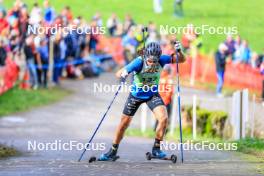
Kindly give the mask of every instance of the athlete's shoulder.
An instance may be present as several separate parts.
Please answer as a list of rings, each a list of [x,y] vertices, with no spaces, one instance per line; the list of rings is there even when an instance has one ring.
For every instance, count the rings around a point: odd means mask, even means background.
[[[162,55],[161,54],[160,59],[159,61],[162,67],[166,64],[170,64],[172,62],[171,57],[170,55]]]
[[[130,63],[132,64],[136,67],[141,67],[141,66],[143,63],[143,58],[140,56],[136,58]]]
[[[137,72],[141,70],[142,69],[143,61],[142,57],[140,56],[136,58],[132,61],[132,62],[127,65],[126,68],[129,73],[133,71],[136,71]]]
[[[171,56],[166,54],[164,54],[160,56],[160,59],[171,59]]]
[[[141,62],[143,62],[143,58],[140,56],[139,56],[135,58],[134,61],[139,62],[143,63]]]

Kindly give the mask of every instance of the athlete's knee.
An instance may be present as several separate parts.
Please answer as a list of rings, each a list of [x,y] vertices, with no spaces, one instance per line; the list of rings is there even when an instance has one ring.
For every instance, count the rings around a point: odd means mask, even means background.
[[[123,113],[121,121],[122,127],[122,129],[126,129],[129,125],[131,121],[132,117],[124,114]]]
[[[164,117],[159,118],[159,120],[158,120],[161,125],[163,126],[167,126],[168,122],[168,117],[166,116],[162,116]]]

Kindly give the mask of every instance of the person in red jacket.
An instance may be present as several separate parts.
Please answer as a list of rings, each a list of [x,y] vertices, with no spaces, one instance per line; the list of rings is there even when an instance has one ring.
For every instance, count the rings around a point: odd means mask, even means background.
[[[5,18],[4,12],[0,10],[0,36],[1,34],[1,33],[8,29],[9,25],[6,19]]]

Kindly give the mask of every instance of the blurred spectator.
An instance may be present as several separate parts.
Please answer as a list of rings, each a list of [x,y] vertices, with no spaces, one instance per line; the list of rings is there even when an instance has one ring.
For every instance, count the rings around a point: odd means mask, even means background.
[[[26,6],[25,8],[24,6],[23,9],[22,7],[20,11],[19,22],[19,33],[21,34],[20,37],[21,37],[20,40],[21,45],[23,44],[27,35],[27,31],[29,23],[29,16],[27,10]]]
[[[219,48],[215,55],[215,57],[216,69],[218,82],[216,92],[218,97],[222,97],[222,89],[224,82],[224,76],[226,61],[228,51],[228,47],[223,43],[222,42],[219,46]]]
[[[33,38],[34,37],[30,36],[26,38],[24,49],[25,59],[26,57],[27,68],[29,72],[30,76],[30,80],[31,86],[35,91],[38,87],[38,81],[36,68],[35,61],[35,57],[34,52],[32,48],[33,42]]]
[[[117,28],[117,26],[119,22],[116,16],[117,15],[113,13],[109,19],[107,21],[107,26],[110,36],[114,36],[115,32]]]
[[[155,32],[153,33],[158,33],[157,28],[154,22],[153,21],[149,21],[148,28],[148,32],[150,33]]]
[[[65,43],[64,38],[61,38],[60,43],[60,52],[61,50],[60,54],[61,52],[60,60],[61,58],[60,62],[59,73],[59,77],[62,77],[63,75],[63,70],[66,64],[66,55],[67,47]]]
[[[62,61],[61,56],[62,56],[61,49],[61,43],[60,45],[61,39],[61,35],[59,34],[57,34],[55,38],[55,40],[53,46],[54,47],[53,52],[54,52],[53,55],[54,62],[53,73],[53,81],[57,86],[59,83],[60,71],[61,63],[61,59]]]
[[[42,15],[41,17],[42,11],[37,2],[35,3],[34,4],[30,14],[29,23],[34,26],[38,26],[40,23],[42,19]]]
[[[96,50],[96,48],[98,41],[98,34],[92,33],[90,34],[89,47],[89,52],[93,54],[95,54]],[[91,23],[91,29],[94,31],[96,31],[97,23],[96,19],[95,21],[94,19]]]
[[[73,14],[72,14],[70,6],[65,6],[62,11],[61,14],[61,15],[63,19],[63,24],[66,25],[67,23],[72,21],[73,19]]]
[[[27,69],[28,71],[27,67],[26,60],[23,50],[23,48],[15,47],[17,48],[14,48],[12,52],[12,57],[14,58],[12,58],[16,64],[19,70],[18,75],[18,82],[23,84],[23,86],[21,87],[28,88],[30,87],[26,86],[27,84],[25,79],[27,75]]]
[[[135,25],[135,23],[130,14],[127,14],[125,17],[124,26],[123,30],[124,28],[124,33],[126,34],[129,30],[131,27]]]
[[[48,76],[49,60],[49,53],[48,44],[45,38],[42,38],[40,42],[40,46],[37,49],[39,59],[40,58],[42,66],[41,69],[40,74],[38,76],[39,78],[37,79],[41,82],[38,83],[45,88],[47,88],[48,77],[46,76]]]
[[[96,25],[100,27],[104,26],[103,25],[103,21],[101,17],[101,14],[99,12],[95,12],[97,13],[93,16],[92,20],[95,20],[96,21]]]
[[[174,0],[174,15],[177,17],[182,17],[183,15],[183,0]]]
[[[264,79],[262,82],[262,106],[264,106]],[[264,61],[263,61],[261,66],[262,68],[262,73],[264,76]]]
[[[159,44],[159,36],[155,23],[154,24],[151,20],[148,25],[148,30],[146,44],[152,42],[158,42]]]
[[[226,42],[225,40],[225,45],[226,45],[228,49],[227,54],[231,57],[233,58],[233,54],[235,53],[235,42],[232,37],[232,35],[227,35]]]
[[[259,57],[257,53],[255,52],[253,52],[252,55],[251,60],[251,64],[252,68],[256,68],[255,69],[259,67],[261,63],[259,63]]]
[[[264,74],[264,62],[263,60],[260,66],[260,72],[263,76]]]
[[[116,31],[115,29],[114,36],[117,37],[121,37],[125,34],[124,33],[123,27],[124,27],[122,23],[118,23],[117,26]]]
[[[188,24],[187,26],[187,30],[185,31],[183,31],[182,39],[181,40],[184,53],[185,52],[189,53],[190,47],[192,41],[195,40],[196,36],[195,31],[194,33],[194,28],[193,24]]]
[[[153,8],[155,13],[158,13],[156,14],[162,13],[163,9],[162,8],[162,0],[153,0]]]
[[[0,11],[3,12],[4,15],[6,15],[6,10],[3,4],[3,0],[0,0]]]
[[[3,39],[0,38],[0,67],[5,65],[5,62],[7,57],[7,53],[6,48],[5,48]]]
[[[23,5],[21,1],[17,0],[14,2],[14,5],[12,9],[11,8],[9,12],[8,10],[8,16],[10,19],[9,18],[10,22],[12,19],[10,18],[14,18],[18,19],[20,14],[20,9],[22,5]]]
[[[49,25],[52,24],[53,20],[54,22],[55,17],[55,13],[54,9],[50,6],[49,1],[50,0],[44,0],[44,19],[45,23]]]
[[[238,49],[237,53],[239,53],[236,56],[236,60],[234,60],[236,64],[237,63],[242,63],[246,64],[250,63],[251,53],[251,51],[246,40],[243,40],[241,45]]]
[[[263,47],[262,54],[260,54],[257,62],[257,65],[259,68],[264,61],[264,49]]]
[[[191,48],[195,48],[197,50],[201,50],[201,49],[203,45],[203,43],[201,35],[196,34],[192,41],[191,42]]]
[[[240,35],[237,35],[235,41],[235,50],[238,50],[241,45],[241,39]]]
[[[67,60],[71,60],[75,58],[76,53],[75,52],[77,48],[78,43],[77,38],[77,37],[76,33],[72,32],[70,32],[69,34],[68,32],[68,36],[67,34],[65,38],[64,41],[65,39],[66,49],[67,47],[66,52],[66,56]]]
[[[239,60],[241,57],[240,48],[242,44],[241,37],[239,35],[236,37],[235,44],[235,50],[234,54],[232,58],[233,61]]]
[[[19,48],[20,40],[18,30],[12,30],[10,36],[10,42],[9,40],[10,44],[9,43],[10,46],[11,51],[13,51]]]
[[[0,11],[0,35],[5,32],[6,33],[8,33],[4,31],[7,31],[9,26],[8,22],[5,18],[4,12],[1,10]]]
[[[171,39],[167,36],[166,35],[162,35],[161,38],[161,42],[162,52],[165,54],[169,55],[173,54],[175,50],[174,47],[174,41],[175,43],[176,39]]]
[[[122,45],[124,48],[124,57],[127,65],[135,56],[136,54],[136,48],[138,44],[136,39],[135,39],[133,26],[128,32],[122,39]]]

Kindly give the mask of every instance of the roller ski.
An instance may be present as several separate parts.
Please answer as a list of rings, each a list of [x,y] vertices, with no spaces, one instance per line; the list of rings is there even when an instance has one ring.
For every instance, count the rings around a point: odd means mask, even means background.
[[[165,160],[169,160],[173,163],[176,163],[177,161],[177,156],[175,155],[174,154],[169,157],[167,157],[167,155],[163,152],[160,150],[158,151],[154,151],[153,153],[153,150],[151,154],[151,152],[147,152],[146,155],[146,159],[149,160],[154,159]]]
[[[158,143],[154,144],[154,146],[152,150],[152,152],[147,152],[146,155],[146,159],[149,160],[154,159],[165,160],[169,160],[173,162],[171,163],[176,163],[177,161],[177,156],[175,155],[171,155],[171,157],[167,157],[166,153],[160,150],[159,143],[157,144]]]
[[[111,148],[109,152],[106,153],[101,155],[98,159],[95,157],[94,156],[90,157],[89,162],[90,163],[97,161],[111,161],[113,162],[120,158],[117,154],[116,156],[117,152],[117,150],[113,148]]]

